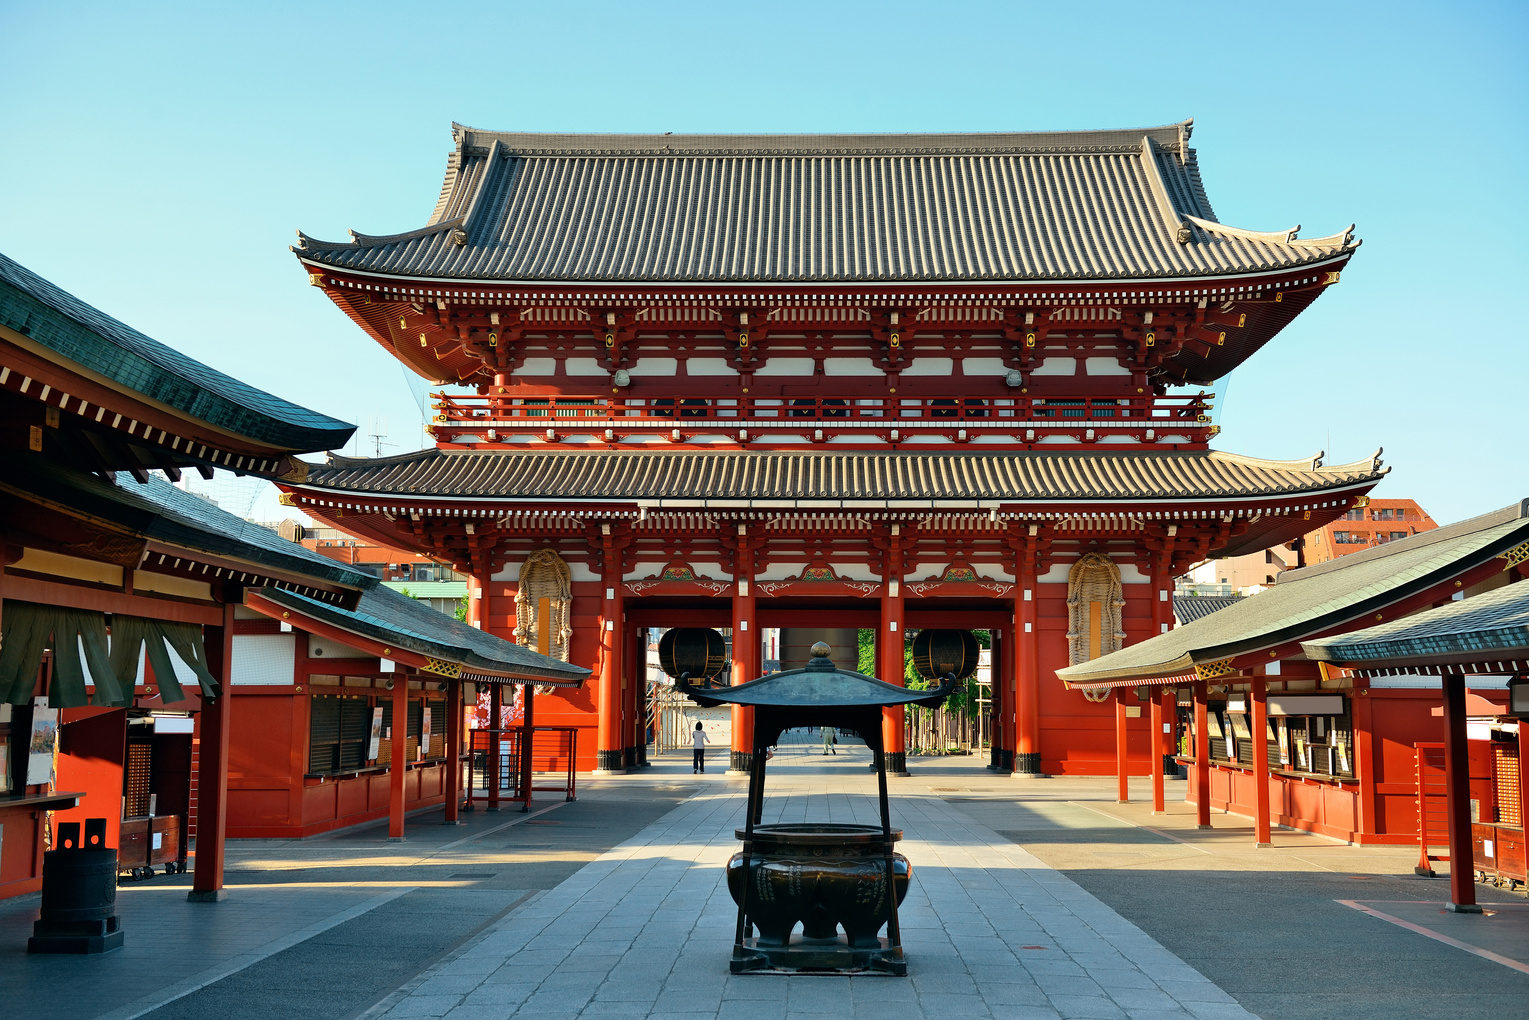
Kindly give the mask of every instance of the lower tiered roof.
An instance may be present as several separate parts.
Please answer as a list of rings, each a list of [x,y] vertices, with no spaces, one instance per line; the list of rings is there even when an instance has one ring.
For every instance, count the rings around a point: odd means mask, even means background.
[[[426,451],[378,459],[331,457],[327,465],[311,467],[304,489],[357,494],[509,500],[542,499],[633,502],[663,506],[735,508],[737,501],[836,501],[846,507],[880,503],[914,508],[956,499],[996,505],[1041,501],[1119,501],[1250,498],[1328,493],[1374,483],[1386,473],[1377,456],[1346,465],[1325,466],[1318,457],[1294,461],[1263,460],[1215,451],[1117,453],[1100,451],[992,453],[832,452],[645,450],[568,451],[552,448],[520,452]]]

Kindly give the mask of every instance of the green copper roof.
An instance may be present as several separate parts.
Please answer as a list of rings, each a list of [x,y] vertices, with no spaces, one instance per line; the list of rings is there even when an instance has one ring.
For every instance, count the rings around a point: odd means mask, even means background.
[[[1303,642],[1303,649],[1314,659],[1357,667],[1429,665],[1471,662],[1493,662],[1529,658],[1529,584],[1513,583],[1486,593],[1455,602],[1413,616],[1337,636]]]
[[[1104,656],[1058,670],[1056,676],[1073,685],[1112,685],[1159,680],[1191,673],[1196,664],[1206,664],[1321,634],[1341,625],[1362,620],[1406,598],[1439,585],[1529,540],[1529,499],[1494,512],[1280,575],[1274,586],[1202,618]]]
[[[505,674],[542,684],[578,688],[589,675],[591,670],[522,647],[455,620],[410,597],[378,584],[363,591],[356,609],[348,610],[292,592],[273,588],[258,589],[262,596],[335,627],[420,654],[462,666],[466,674],[481,674],[463,679],[495,680],[486,674]]]
[[[215,427],[291,453],[322,451],[342,447],[356,427],[284,400],[215,370],[143,334],[82,301],[0,253],[0,323],[86,369]]]
[[[62,466],[39,454],[15,451],[7,463],[0,489],[59,505],[149,539],[193,551],[225,557],[358,590],[377,583],[376,578],[279,536],[272,530],[233,515],[203,499],[153,477],[143,484],[134,484],[131,475],[121,472],[118,484]]]

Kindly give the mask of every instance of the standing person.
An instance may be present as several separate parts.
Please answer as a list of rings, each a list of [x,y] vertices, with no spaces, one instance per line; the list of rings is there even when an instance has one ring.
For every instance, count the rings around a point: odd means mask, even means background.
[[[835,729],[825,726],[821,728],[823,741],[822,744],[823,749],[822,754],[826,756],[831,753],[836,756],[837,752],[834,745],[837,743]]]
[[[704,773],[705,756],[705,745],[709,743],[709,737],[704,730],[702,722],[697,721],[693,734],[693,773]]]

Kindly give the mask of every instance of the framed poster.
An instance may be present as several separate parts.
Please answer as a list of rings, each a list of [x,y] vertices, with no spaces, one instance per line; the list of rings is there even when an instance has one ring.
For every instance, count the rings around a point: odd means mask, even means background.
[[[418,759],[422,760],[428,756],[431,740],[432,710],[428,707],[423,707],[422,712],[420,738],[418,748]]]
[[[31,785],[50,785],[54,778],[54,766],[58,734],[58,710],[48,708],[47,698],[35,698],[34,703],[28,749],[26,784]]]
[[[374,708],[371,722],[366,760],[370,761],[377,759],[380,749],[380,742],[382,738],[384,707],[378,706]]]
[[[10,789],[9,754],[9,744],[5,742],[0,742],[0,794],[8,793]]]

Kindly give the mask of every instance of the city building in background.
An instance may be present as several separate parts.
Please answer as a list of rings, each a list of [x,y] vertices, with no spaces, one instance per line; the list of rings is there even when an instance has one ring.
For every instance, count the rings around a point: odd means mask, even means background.
[[[1319,563],[1437,528],[1438,524],[1414,501],[1409,499],[1385,499],[1373,498],[1367,505],[1350,509],[1341,517],[1306,535],[1305,559],[1308,564]]]

